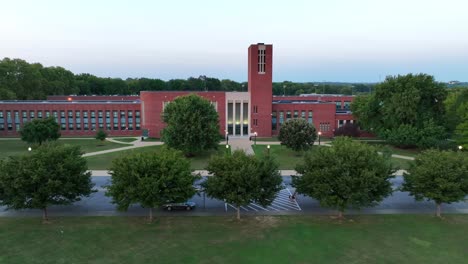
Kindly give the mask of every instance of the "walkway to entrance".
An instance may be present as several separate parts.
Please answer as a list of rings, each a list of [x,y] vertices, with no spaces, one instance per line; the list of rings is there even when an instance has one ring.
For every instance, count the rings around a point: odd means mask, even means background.
[[[254,153],[252,147],[251,148],[252,143],[249,139],[248,137],[230,137],[229,139],[229,143],[232,149],[232,151],[239,150],[239,149],[244,151],[249,155],[254,155]]]

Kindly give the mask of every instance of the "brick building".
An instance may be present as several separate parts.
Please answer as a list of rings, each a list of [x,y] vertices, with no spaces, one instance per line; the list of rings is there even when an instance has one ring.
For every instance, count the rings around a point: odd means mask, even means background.
[[[160,137],[160,133],[164,126],[162,115],[165,106],[179,96],[194,93],[210,101],[218,113],[220,122],[220,134],[228,134],[232,136],[250,136],[256,134],[260,137],[270,137],[278,134],[281,126],[286,120],[293,118],[303,118],[313,125],[326,136],[332,136],[335,129],[354,120],[349,108],[354,96],[313,94],[297,96],[272,96],[273,46],[261,43],[252,45],[248,49],[248,92],[228,92],[142,91],[139,96],[49,96],[45,101],[0,101],[0,136],[18,136],[18,132],[23,124],[35,118],[41,118],[53,116],[59,124],[63,136],[73,136],[94,135],[96,130],[103,129],[113,136],[140,136],[144,132],[151,137]]]

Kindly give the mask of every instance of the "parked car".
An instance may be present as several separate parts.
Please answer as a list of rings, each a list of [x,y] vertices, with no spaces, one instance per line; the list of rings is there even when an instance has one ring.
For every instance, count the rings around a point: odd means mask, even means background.
[[[196,207],[196,203],[195,202],[187,201],[188,202],[178,203],[168,203],[163,205],[163,208],[169,211],[174,210],[191,210],[195,208]]]

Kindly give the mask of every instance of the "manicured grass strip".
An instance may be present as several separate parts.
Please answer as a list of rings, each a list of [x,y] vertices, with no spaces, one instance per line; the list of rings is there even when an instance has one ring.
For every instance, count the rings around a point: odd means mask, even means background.
[[[144,147],[127,150],[108,153],[100,155],[92,156],[86,158],[88,162],[88,168],[91,170],[105,170],[110,168],[113,159],[122,156],[137,152],[158,152],[162,146],[147,146],[149,147]],[[218,150],[207,151],[205,152],[199,153],[195,156],[190,158],[189,159],[192,165],[192,169],[197,170],[205,169],[211,157],[215,155],[224,155],[225,149],[220,146]]]
[[[97,217],[53,218],[51,224],[41,224],[40,218],[0,218],[0,263],[19,264],[42,263],[98,263],[102,264],[113,263],[302,263],[447,263],[465,263],[468,258],[467,243],[468,215],[450,215],[441,220],[427,215],[381,215],[377,216],[354,216],[342,221],[335,220],[325,216],[267,216],[245,217],[239,222],[230,217],[158,217],[155,223],[148,224],[144,218],[130,217]]]
[[[290,170],[295,169],[296,165],[303,160],[303,153],[294,151],[282,145],[270,145],[270,154],[276,159],[279,164],[279,169],[284,170]],[[252,145],[253,150],[257,156],[261,157],[267,153],[267,145]],[[313,151],[319,146],[314,146],[311,151]]]
[[[117,141],[122,142],[128,143],[136,141],[139,138],[131,137],[126,137],[124,138],[112,138],[112,139]]]
[[[110,149],[118,148],[127,146],[127,145],[111,142],[106,141],[102,142],[95,139],[59,139],[58,143],[59,142],[64,144],[75,145],[79,145],[85,153],[93,152]],[[26,154],[28,149],[31,145],[24,142],[18,139],[13,139],[11,140],[0,140],[0,159],[12,156]],[[34,146],[33,149],[34,152]]]

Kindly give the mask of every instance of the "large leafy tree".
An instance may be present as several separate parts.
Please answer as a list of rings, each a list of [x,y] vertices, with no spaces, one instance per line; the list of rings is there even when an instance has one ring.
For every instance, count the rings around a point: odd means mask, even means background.
[[[457,145],[461,145],[465,148],[468,148],[468,88],[462,88],[456,89],[450,92],[445,102],[446,110],[446,126],[455,141]]]
[[[47,207],[51,205],[67,205],[79,200],[83,196],[89,196],[92,192],[93,183],[91,181],[91,173],[87,171],[87,164],[79,147],[74,146],[50,143],[42,145],[31,153],[23,156],[11,157],[5,161],[0,161],[0,204],[5,205],[10,209],[43,209],[43,219],[47,222]]]
[[[240,219],[240,206],[245,206],[252,202],[256,202],[263,206],[267,206],[272,203],[281,188],[282,179],[279,173],[277,164],[271,156],[267,155],[260,159],[253,156],[246,155],[244,151],[233,151],[232,155],[227,155],[216,157],[209,162],[207,169],[213,176],[208,178],[204,183],[205,190],[208,196],[222,200],[234,205],[237,207],[237,219]]]
[[[402,76],[390,76],[382,83],[377,85],[374,93],[365,97],[358,97],[352,105],[353,115],[357,117],[360,125],[367,130],[375,133],[385,139],[391,139],[391,143],[401,146],[410,146],[427,147],[434,146],[435,142],[445,139],[445,133],[441,133],[444,129],[444,101],[446,97],[446,91],[443,84],[435,81],[433,77],[425,74],[419,74],[417,75],[410,74]],[[427,127],[428,122],[431,126]],[[407,140],[411,137],[411,141]]]
[[[394,171],[389,163],[388,158],[379,155],[374,147],[358,142],[354,142],[348,138],[338,137],[329,148],[319,148],[315,151],[307,154],[304,158],[304,161],[296,167],[296,171],[303,175],[300,177],[295,177],[292,184],[297,188],[297,192],[307,195],[319,201],[321,205],[339,210],[340,219],[347,208],[358,208],[373,206],[392,193],[391,183],[389,181]]]
[[[112,196],[112,202],[116,204],[119,210],[127,210],[130,205],[138,203],[143,207],[149,209],[149,216],[150,222],[153,218],[152,209],[163,205],[168,202],[183,202],[190,198],[196,193],[193,184],[198,177],[191,174],[190,163],[180,152],[172,149],[164,148],[160,152],[135,153],[127,156],[123,156],[114,160],[110,169],[112,177],[106,195]]]
[[[162,134],[162,139],[168,146],[182,151],[185,155],[190,156],[201,151],[217,148],[220,140],[218,114],[215,109],[208,100],[194,94],[178,97],[164,108],[163,120],[167,125]]]
[[[108,135],[107,132],[101,129],[99,129],[96,133],[95,137],[96,139],[101,141],[102,142],[106,139]]]
[[[418,200],[424,200],[422,199],[432,200],[436,203],[437,209],[436,213],[440,218],[441,212],[441,204],[462,201],[468,194],[468,158],[459,152],[431,150],[427,150],[416,157],[415,162],[411,166],[407,173],[404,174],[405,180],[403,186],[403,190],[408,192]]]
[[[45,119],[35,119],[32,121],[28,122],[22,127],[20,131],[20,135],[22,140],[28,143],[41,145],[44,142],[57,140],[61,136],[60,132],[60,128],[59,126],[53,117],[50,117]]]
[[[314,142],[317,137],[315,127],[304,119],[290,119],[284,123],[281,127],[278,139],[281,141],[281,144],[295,151],[307,150],[311,148]]]

